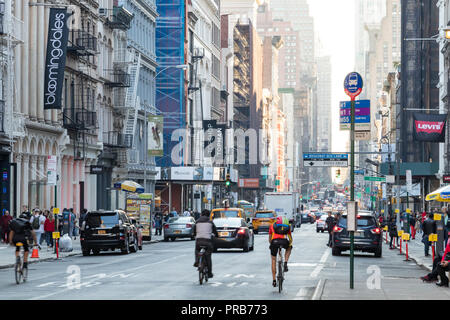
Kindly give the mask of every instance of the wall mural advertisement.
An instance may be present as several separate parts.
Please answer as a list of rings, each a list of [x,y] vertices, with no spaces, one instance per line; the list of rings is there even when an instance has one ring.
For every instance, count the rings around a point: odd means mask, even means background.
[[[163,156],[164,154],[163,136],[164,120],[163,116],[149,116],[148,119],[148,156]]]

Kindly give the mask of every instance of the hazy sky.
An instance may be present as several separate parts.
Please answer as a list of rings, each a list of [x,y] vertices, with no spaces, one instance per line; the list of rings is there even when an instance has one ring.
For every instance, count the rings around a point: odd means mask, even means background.
[[[315,31],[320,40],[322,50],[315,54],[327,55],[331,55],[332,69],[332,126],[333,130],[332,139],[332,151],[335,152],[345,151],[345,146],[349,136],[348,131],[339,131],[339,101],[349,100],[348,96],[344,94],[343,82],[346,75],[354,70],[354,64],[355,56],[354,49],[355,5],[354,0],[308,0],[310,7],[310,15],[314,17]]]

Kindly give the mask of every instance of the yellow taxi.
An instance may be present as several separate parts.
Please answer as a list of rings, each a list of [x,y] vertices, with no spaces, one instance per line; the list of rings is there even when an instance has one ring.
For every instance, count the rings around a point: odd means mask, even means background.
[[[212,220],[216,218],[231,218],[235,217],[242,218],[247,222],[247,218],[245,213],[243,209],[239,208],[217,208],[212,210],[210,216],[210,220]]]
[[[267,231],[268,233],[270,225],[276,222],[276,220],[277,216],[275,212],[271,210],[259,210],[261,211],[256,211],[253,220],[253,230],[256,235],[260,231]]]

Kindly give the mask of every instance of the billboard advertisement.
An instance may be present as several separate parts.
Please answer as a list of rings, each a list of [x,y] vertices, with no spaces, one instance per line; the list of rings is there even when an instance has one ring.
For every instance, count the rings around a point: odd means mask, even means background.
[[[68,35],[69,31],[66,24],[69,15],[66,9],[56,8],[50,8],[47,48],[46,57],[44,87],[44,109],[62,109],[62,103],[61,99],[64,80],[64,76],[66,61],[66,56],[68,40]]]
[[[148,128],[147,132],[148,136],[148,156],[163,156],[164,154],[163,132],[164,124],[164,120],[163,116],[155,116],[153,115],[148,117]]]
[[[414,113],[413,117],[414,119],[414,138],[416,141],[433,142],[445,142],[445,131],[446,119],[447,115],[436,114],[432,114]]]

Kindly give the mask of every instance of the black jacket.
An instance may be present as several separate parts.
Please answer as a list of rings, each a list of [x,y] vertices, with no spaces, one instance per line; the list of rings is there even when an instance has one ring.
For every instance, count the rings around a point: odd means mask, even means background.
[[[435,234],[436,232],[436,225],[435,221],[430,218],[428,218],[423,222],[423,226],[422,227],[424,235]]]
[[[327,229],[329,232],[333,230],[333,229],[336,224],[336,219],[332,216],[328,217],[327,217],[326,221],[327,227]]]
[[[388,230],[390,237],[397,237],[398,235],[397,230],[397,226],[395,221],[390,221],[388,224]]]

